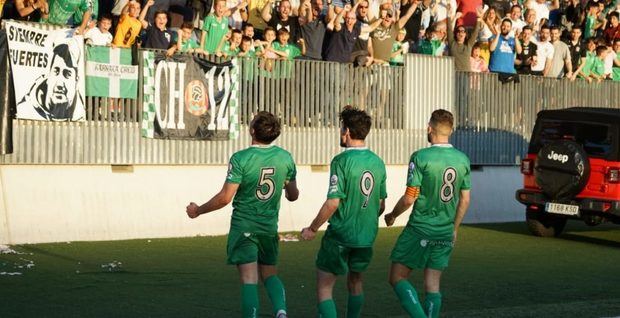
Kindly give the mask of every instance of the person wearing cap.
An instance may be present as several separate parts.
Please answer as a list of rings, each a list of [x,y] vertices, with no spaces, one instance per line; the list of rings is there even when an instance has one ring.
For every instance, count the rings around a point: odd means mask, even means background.
[[[25,119],[56,121],[69,121],[78,120],[84,118],[85,114],[82,97],[78,90],[78,82],[79,78],[78,69],[81,53],[77,41],[70,41],[67,43],[62,43],[54,47],[48,72],[37,79],[29,91],[17,105],[17,117]]]
[[[386,63],[390,60],[393,46],[398,34],[415,11],[418,4],[417,2],[410,6],[405,15],[403,15],[398,21],[392,9],[382,10],[380,14],[381,24],[371,33],[371,37],[373,56],[375,63]]]

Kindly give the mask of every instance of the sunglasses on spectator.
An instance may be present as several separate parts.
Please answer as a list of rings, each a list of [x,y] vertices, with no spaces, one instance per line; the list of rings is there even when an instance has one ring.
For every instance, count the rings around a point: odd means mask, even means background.
[[[462,29],[460,29],[456,31],[458,32],[456,33],[466,33],[466,31]]]

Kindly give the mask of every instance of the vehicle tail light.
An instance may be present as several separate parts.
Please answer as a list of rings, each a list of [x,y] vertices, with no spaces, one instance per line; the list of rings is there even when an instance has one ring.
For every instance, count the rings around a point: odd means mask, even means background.
[[[531,159],[523,159],[521,163],[521,173],[525,175],[532,175],[533,173],[533,160]]]
[[[605,178],[608,183],[620,183],[620,168],[615,168],[617,167],[611,168],[611,167],[607,169],[606,178]]]

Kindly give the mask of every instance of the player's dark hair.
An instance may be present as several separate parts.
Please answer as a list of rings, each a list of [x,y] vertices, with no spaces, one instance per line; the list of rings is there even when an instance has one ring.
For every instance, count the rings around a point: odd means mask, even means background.
[[[616,11],[614,11],[609,14],[609,19],[610,21],[612,17],[617,17],[615,18],[620,19],[620,13]]]
[[[269,144],[270,143],[277,139],[281,132],[281,128],[280,121],[272,114],[268,112],[264,111],[259,111],[255,116],[252,122],[252,128],[254,131],[254,136],[255,140],[261,143]]]
[[[431,127],[436,127],[440,125],[448,127],[451,129],[453,129],[454,122],[454,118],[451,112],[448,111],[443,109],[434,110],[431,116],[430,123]]]
[[[599,45],[598,47],[597,45],[596,52],[597,56],[599,56],[608,50],[607,46]]]
[[[58,57],[62,58],[64,62],[67,66],[72,68],[77,69],[77,65],[74,65],[74,62],[71,56],[70,50],[68,45],[66,44],[60,44],[54,48],[53,53],[52,63],[49,65],[53,65],[54,60]]]
[[[370,130],[372,123],[371,117],[364,111],[349,105],[344,107],[344,108],[340,114],[340,120],[342,124],[342,129],[349,129],[350,138],[364,141]]]

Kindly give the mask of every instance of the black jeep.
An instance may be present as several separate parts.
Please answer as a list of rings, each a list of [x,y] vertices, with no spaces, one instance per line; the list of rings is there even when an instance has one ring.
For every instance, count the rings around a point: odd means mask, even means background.
[[[575,107],[559,110],[539,111],[526,158],[522,160],[521,171],[524,176],[524,187],[516,192],[516,199],[526,206],[526,216],[528,227],[533,234],[539,236],[557,236],[562,232],[568,219],[580,219],[589,225],[596,225],[607,221],[620,224],[620,109]]]

